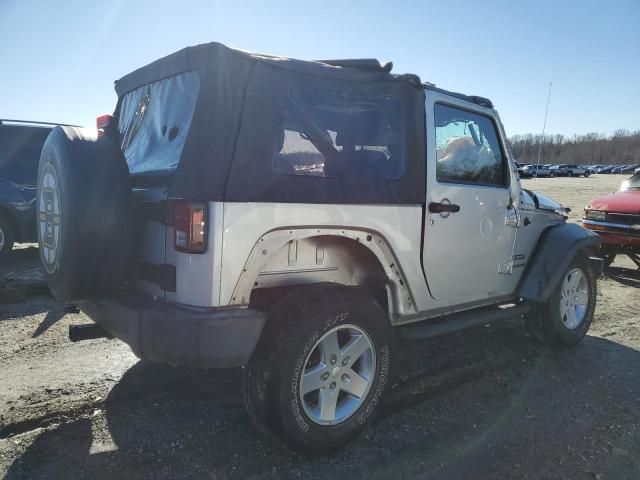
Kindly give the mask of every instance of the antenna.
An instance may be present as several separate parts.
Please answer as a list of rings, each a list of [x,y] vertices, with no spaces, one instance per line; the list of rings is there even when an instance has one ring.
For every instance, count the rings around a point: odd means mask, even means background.
[[[539,149],[538,156],[537,160],[536,173],[538,172],[541,155],[542,148],[546,126],[547,117],[548,113],[550,98],[551,89],[552,85],[552,82],[549,83],[548,95],[545,113],[543,126]]]

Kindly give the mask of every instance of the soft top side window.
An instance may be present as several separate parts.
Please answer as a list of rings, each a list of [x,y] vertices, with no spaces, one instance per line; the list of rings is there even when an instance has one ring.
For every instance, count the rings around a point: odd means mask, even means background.
[[[118,116],[118,130],[120,135],[121,147],[131,173],[158,172],[174,171],[178,166],[190,127],[199,92],[200,84],[198,74],[192,70],[145,85],[125,94],[122,100]]]
[[[496,127],[494,121],[488,116],[444,104],[436,103],[435,108],[436,154],[436,177],[439,182],[466,183],[493,186],[508,186],[507,161],[499,141]]]
[[[401,101],[391,96],[370,97],[354,95],[307,92],[295,97],[289,91],[284,113],[278,127],[272,161],[273,173],[284,175],[300,175],[320,177],[360,177],[374,179],[397,179],[402,177],[405,170],[404,157],[405,127]]]

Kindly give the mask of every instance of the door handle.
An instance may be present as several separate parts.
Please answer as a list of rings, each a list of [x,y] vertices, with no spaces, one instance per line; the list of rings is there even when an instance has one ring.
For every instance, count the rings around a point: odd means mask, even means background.
[[[441,213],[439,214],[445,213],[449,214],[452,213],[456,213],[460,211],[460,206],[456,204],[452,204],[448,199],[444,199],[440,202],[431,202],[428,207],[430,213]]]

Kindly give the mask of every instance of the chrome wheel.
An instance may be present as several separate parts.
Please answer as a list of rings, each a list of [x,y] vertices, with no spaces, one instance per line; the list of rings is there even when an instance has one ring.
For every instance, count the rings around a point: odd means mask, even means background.
[[[304,371],[299,384],[299,395],[305,413],[313,422],[324,425],[333,425],[343,422],[357,411],[367,396],[375,377],[376,365],[375,351],[372,341],[365,331],[354,325],[341,325],[329,331],[316,342],[306,359]]]
[[[60,240],[61,220],[61,212],[58,187],[55,171],[48,163],[43,169],[42,176],[38,191],[38,229],[40,244],[40,251],[44,266],[48,273],[53,273],[57,267],[58,253],[58,249]]]
[[[5,242],[5,236],[4,229],[3,231],[1,224],[0,226],[0,252],[2,252]]]
[[[574,268],[566,274],[562,285],[560,299],[560,315],[563,322],[568,329],[576,329],[584,320],[586,314],[589,301],[589,289],[586,275],[581,268]]]

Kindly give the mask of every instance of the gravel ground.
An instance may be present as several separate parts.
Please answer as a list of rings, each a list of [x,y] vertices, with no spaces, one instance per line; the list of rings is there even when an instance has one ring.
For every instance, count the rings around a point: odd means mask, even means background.
[[[478,328],[428,341],[402,342],[396,356],[392,390],[385,403],[382,415],[365,435],[340,453],[325,457],[303,457],[254,431],[243,408],[240,391],[241,370],[200,371],[139,362],[121,341],[94,340],[71,344],[66,337],[68,325],[88,321],[82,314],[68,314],[46,294],[36,292],[20,303],[0,305],[0,475],[9,478],[154,478],[264,479],[279,478],[382,478],[492,479],[501,478],[560,479],[640,479],[640,273],[632,270],[632,262],[618,258],[605,278],[600,280],[595,320],[588,337],[576,348],[555,352],[532,343],[517,322]],[[548,195],[573,208],[572,220],[577,220],[585,203],[597,195],[616,190],[623,176],[524,180],[525,186]],[[11,264],[0,266],[0,274],[32,268],[37,262],[37,249],[23,245]]]

